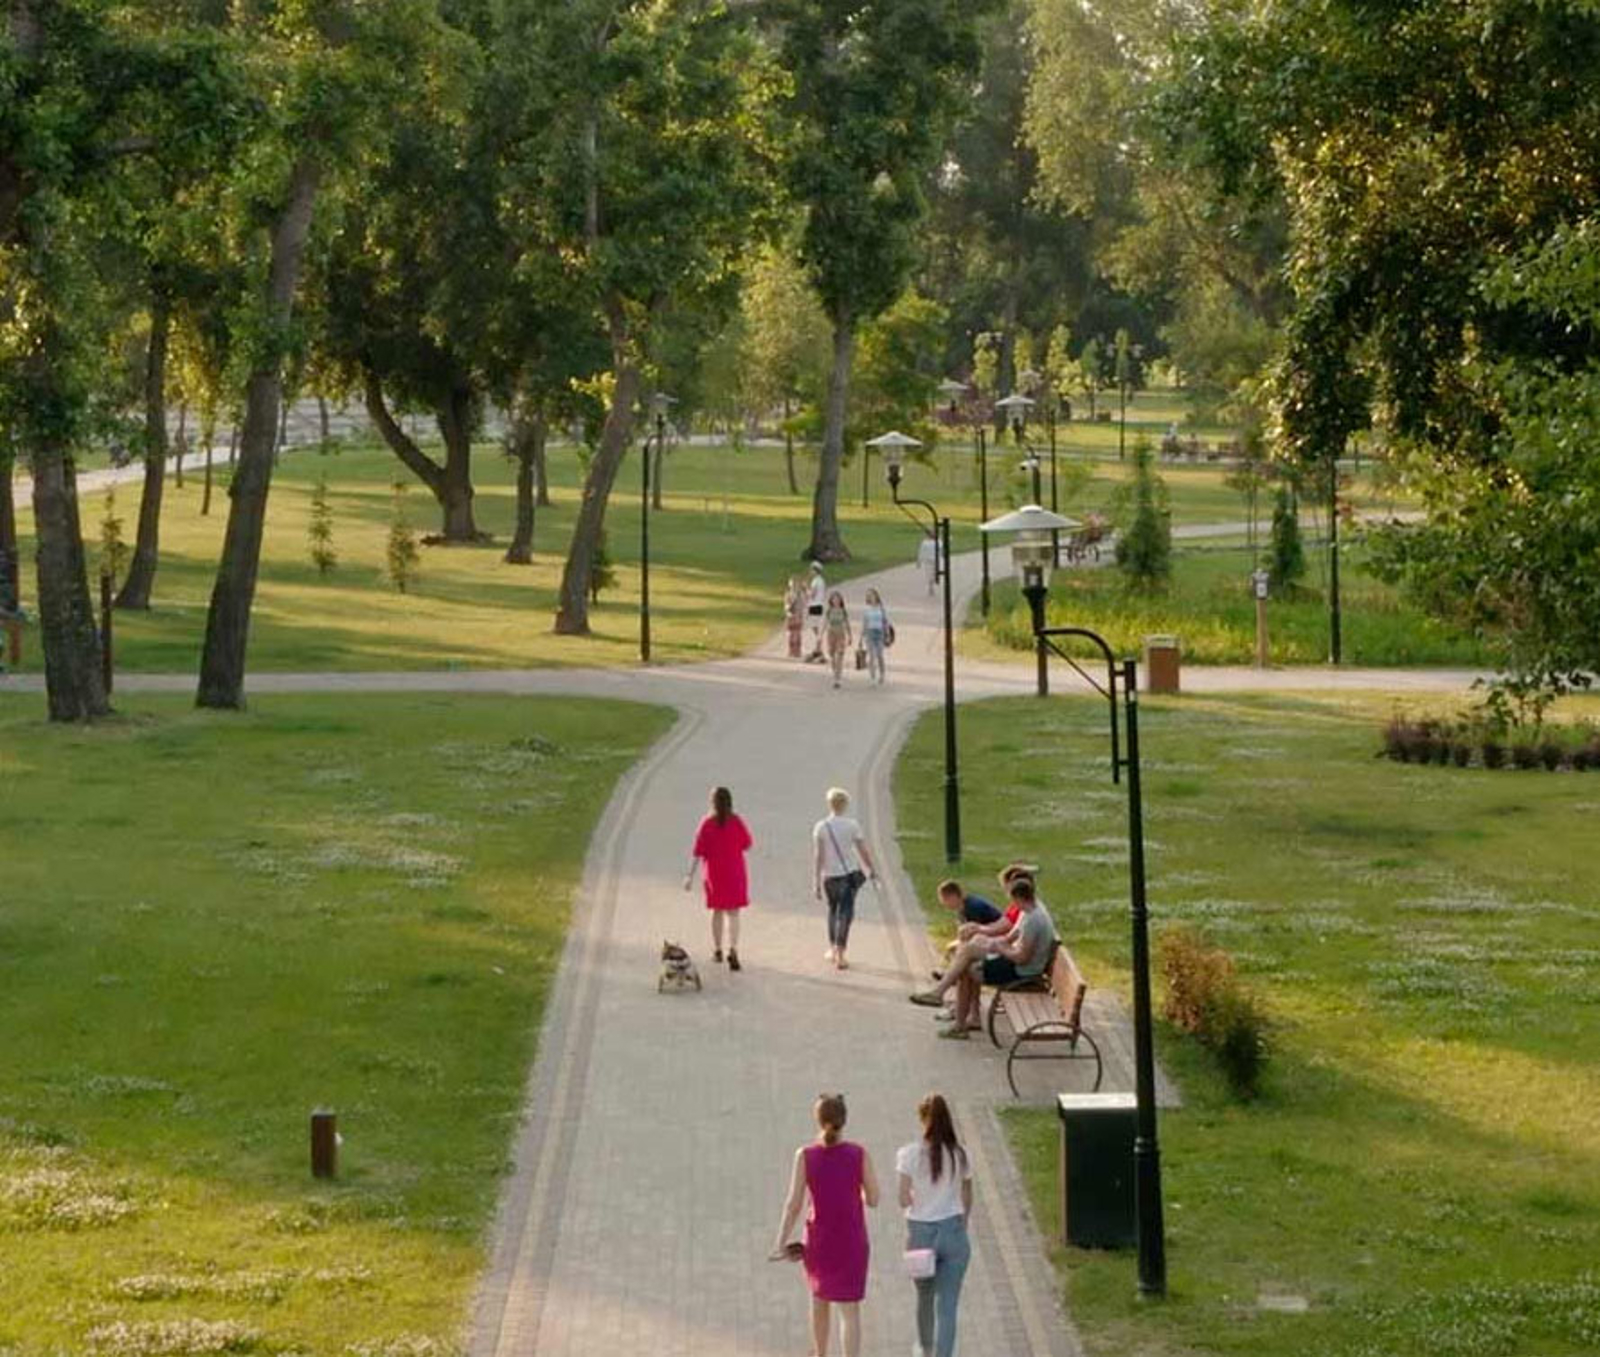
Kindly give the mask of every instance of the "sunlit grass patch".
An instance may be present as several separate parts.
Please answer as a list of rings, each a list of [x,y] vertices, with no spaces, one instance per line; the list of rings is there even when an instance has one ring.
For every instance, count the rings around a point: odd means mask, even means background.
[[[0,746],[23,756],[0,766],[0,841],[6,845],[0,927],[0,1350],[7,1357],[160,1357],[209,1352],[455,1354],[521,1107],[523,1083],[591,828],[618,778],[669,725],[667,712],[580,700],[366,695],[258,699],[243,716],[196,713],[183,698],[130,698],[121,717],[89,729],[47,727],[31,697],[0,697]],[[344,1139],[339,1178],[321,1183],[309,1177],[307,1115],[323,1104],[337,1110]]]
[[[1162,1031],[1159,1050],[1186,1103],[1161,1121],[1172,1295],[1163,1306],[1138,1304],[1131,1256],[1058,1249],[1071,1311],[1092,1354],[1315,1354],[1328,1357],[1573,1357],[1594,1352],[1600,1227],[1600,953],[1593,934],[1600,884],[1587,773],[1511,781],[1490,771],[1411,768],[1374,759],[1374,732],[1394,703],[1384,696],[1147,699],[1140,705],[1147,794],[1152,925],[1191,922],[1228,951],[1270,1015],[1272,1056],[1258,1101],[1236,1104],[1200,1052]],[[1104,774],[1104,707],[1087,698],[982,703],[963,713],[963,785],[1009,787],[1007,745],[1020,737],[1056,757],[1029,765],[1043,776],[1023,797],[969,797],[963,808],[969,851],[958,873],[980,881],[1010,857],[1041,862],[1043,895],[1093,988],[1129,990],[1127,859],[1108,844],[1126,833],[1126,796]],[[917,727],[896,773],[900,822],[919,832],[940,822],[938,718]],[[1023,1109],[1006,1118],[1043,1229],[1057,1229],[1055,1113]],[[947,871],[935,839],[920,835],[902,846],[923,892]],[[1085,813],[1070,819],[1028,813],[1033,802],[1074,801]],[[1592,717],[1598,704],[1585,698],[1561,714]]]

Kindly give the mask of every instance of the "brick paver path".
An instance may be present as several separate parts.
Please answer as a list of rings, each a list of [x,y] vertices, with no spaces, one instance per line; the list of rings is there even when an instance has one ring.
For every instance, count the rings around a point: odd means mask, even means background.
[[[897,1273],[902,1231],[892,1195],[893,1149],[916,1135],[915,1102],[932,1088],[949,1096],[976,1167],[975,1252],[962,1307],[963,1352],[987,1357],[1067,1357],[1080,1351],[994,1116],[1005,1092],[1000,1061],[985,1043],[938,1043],[927,1013],[904,1000],[932,958],[922,916],[899,867],[889,781],[896,750],[914,715],[941,700],[940,637],[933,603],[911,569],[877,577],[899,632],[887,688],[872,690],[853,672],[835,693],[822,666],[801,666],[781,657],[777,640],[743,660],[643,672],[622,670],[252,676],[251,691],[576,692],[662,702],[681,711],[679,725],[620,787],[595,837],[529,1088],[527,1113],[473,1325],[472,1357],[769,1357],[806,1352],[806,1298],[797,1268],[765,1262],[793,1149],[813,1134],[808,1111],[818,1091],[844,1090],[851,1108],[850,1135],[869,1146],[888,1196],[872,1220],[874,1266],[863,1318],[866,1357],[901,1357],[913,1347],[912,1286]],[[704,908],[680,886],[692,833],[714,783],[728,783],[757,840],[739,976],[709,963]],[[885,870],[885,889],[864,891],[845,975],[825,964],[822,911],[809,891],[809,832],[831,784],[848,786]],[[1189,670],[1183,681],[1191,689],[1367,688],[1459,691],[1474,675],[1457,671]],[[704,993],[658,996],[654,982],[662,937],[685,941],[701,964]],[[958,662],[961,698],[1029,691],[1029,669]],[[1131,1088],[1126,1032],[1114,999],[1101,994],[1093,1019],[1110,1046],[1106,1088]],[[192,676],[125,676],[118,690],[192,689]],[[954,562],[963,594],[975,585],[976,557]],[[0,691],[37,688],[38,676],[0,680]],[[867,580],[848,587],[855,605]]]

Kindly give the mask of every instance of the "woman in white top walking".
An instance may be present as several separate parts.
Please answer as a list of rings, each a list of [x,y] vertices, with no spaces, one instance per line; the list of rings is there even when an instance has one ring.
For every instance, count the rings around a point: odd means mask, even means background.
[[[868,588],[865,595],[865,603],[861,618],[861,637],[866,656],[869,680],[881,686],[885,676],[885,656],[890,628],[888,617],[879,592],[874,588]]]
[[[830,788],[827,794],[828,816],[817,822],[813,830],[814,864],[814,891],[817,899],[826,898],[828,909],[828,958],[839,970],[848,969],[845,955],[854,914],[855,897],[860,888],[876,870],[872,855],[859,823],[844,814],[850,804],[849,793],[840,788]]]
[[[933,1275],[917,1278],[917,1322],[921,1357],[951,1357],[955,1349],[957,1313],[961,1288],[971,1255],[966,1222],[972,1203],[972,1179],[969,1158],[957,1139],[946,1100],[937,1093],[926,1096],[917,1107],[923,1130],[920,1139],[901,1147],[897,1153],[898,1197],[907,1219],[907,1250],[928,1250],[934,1254]]]

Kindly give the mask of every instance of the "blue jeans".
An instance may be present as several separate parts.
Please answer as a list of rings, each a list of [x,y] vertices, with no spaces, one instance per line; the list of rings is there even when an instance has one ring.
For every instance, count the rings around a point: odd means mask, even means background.
[[[867,656],[869,678],[880,680],[885,676],[885,648],[886,634],[883,630],[873,629],[864,629],[862,634],[863,644]]]
[[[855,900],[858,889],[849,876],[826,877],[823,882],[824,892],[828,907],[828,942],[842,951],[847,947],[850,930],[853,922]]]
[[[916,1280],[918,1336],[922,1349],[936,1357],[951,1357],[955,1350],[957,1313],[960,1291],[970,1259],[970,1247],[964,1215],[957,1215],[934,1222],[908,1221],[907,1249],[932,1249],[937,1257],[934,1277]]]

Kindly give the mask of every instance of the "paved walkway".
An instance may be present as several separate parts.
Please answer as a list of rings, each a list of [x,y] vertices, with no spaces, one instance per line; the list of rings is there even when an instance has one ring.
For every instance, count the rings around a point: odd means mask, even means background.
[[[1001,1062],[985,1043],[938,1043],[928,1016],[904,997],[932,958],[922,916],[899,867],[889,781],[896,752],[914,716],[942,698],[938,617],[910,568],[877,576],[899,630],[890,685],[875,691],[854,674],[834,693],[821,666],[798,666],[780,655],[777,638],[744,660],[639,671],[613,670],[254,676],[252,692],[429,690],[606,695],[672,705],[682,714],[676,728],[621,785],[596,833],[529,1089],[526,1118],[474,1321],[472,1357],[585,1357],[642,1351],[668,1357],[777,1357],[806,1351],[805,1294],[796,1268],[765,1262],[793,1149],[812,1134],[808,1109],[819,1090],[848,1093],[852,1135],[867,1144],[888,1187],[895,1146],[916,1136],[915,1102],[931,1088],[949,1095],[976,1167],[975,1256],[962,1308],[963,1351],[990,1357],[1070,1357],[1080,1351],[993,1112],[1005,1094]],[[751,867],[757,904],[747,915],[739,976],[707,963],[704,909],[680,888],[690,840],[711,784],[728,783],[757,840]],[[809,893],[809,833],[830,784],[849,786],[886,871],[885,890],[864,893],[845,975],[825,964],[821,911]],[[891,1199],[874,1214],[874,1272],[864,1314],[864,1354],[901,1356],[913,1348],[912,1289],[897,1273],[902,1231]],[[1186,671],[1185,685],[1205,691],[1278,688],[1461,688],[1470,674],[1209,669]],[[661,938],[683,939],[703,963],[704,994],[659,997],[653,984]],[[1028,691],[1028,668],[962,663],[957,674],[962,698]],[[1101,994],[1094,1019],[1110,1040],[1107,1088],[1132,1088],[1126,1029],[1113,999]],[[118,690],[192,689],[192,676],[126,676]],[[955,561],[962,592],[976,586],[976,556]],[[0,680],[0,691],[38,688],[37,675]]]

